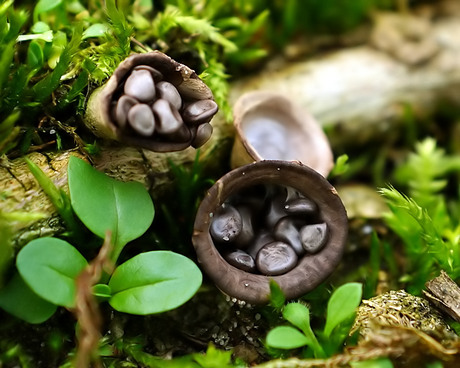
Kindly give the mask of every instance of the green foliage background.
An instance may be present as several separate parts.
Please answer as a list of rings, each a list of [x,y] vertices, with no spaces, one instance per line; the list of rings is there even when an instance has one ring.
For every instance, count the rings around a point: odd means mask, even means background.
[[[220,107],[229,118],[231,113],[227,100],[230,80],[255,71],[271,56],[283,53],[287,44],[298,37],[308,41],[310,36],[321,34],[340,34],[366,22],[373,10],[394,7],[394,0],[234,0],[105,0],[60,0],[18,1],[8,0],[0,4],[0,154],[13,159],[30,151],[48,148],[60,150],[80,145],[92,153],[96,151],[94,137],[81,135],[79,128],[88,96],[108,79],[119,63],[131,53],[159,50],[194,69],[211,88]],[[359,159],[350,155],[350,162],[344,160],[334,174],[343,176],[336,180],[360,179],[359,174],[364,170],[372,171],[375,186],[384,186],[388,180],[398,187],[388,186],[381,191],[391,211],[384,217],[384,223],[398,238],[381,239],[374,233],[371,240],[369,258],[357,272],[343,276],[341,282],[360,280],[364,282],[364,298],[372,297],[376,292],[379,269],[386,270],[399,287],[405,287],[414,294],[420,294],[425,282],[444,268],[454,279],[460,279],[460,234],[458,196],[459,156],[438,148],[434,140],[427,139],[419,143],[404,162],[391,162],[396,168],[387,180],[389,159],[383,149],[374,156],[368,152]],[[141,344],[119,339],[112,343],[120,350],[140,362],[150,362],[151,366],[160,366],[158,358],[144,353]],[[188,184],[189,192],[200,191],[204,180],[196,164],[190,171],[172,165],[171,171],[179,180]],[[323,285],[307,296],[313,319],[324,318],[324,307],[327,303],[330,285]],[[207,355],[196,354],[188,358],[203,367],[219,362],[220,366],[230,365],[230,354],[219,352],[211,346]],[[185,209],[195,206],[196,197],[179,191]],[[398,269],[395,258],[397,252],[404,253],[404,269]],[[8,347],[5,354],[21,357],[21,351]],[[0,214],[0,232],[3,218],[24,216],[24,214]],[[13,254],[0,254],[0,266],[10,258]],[[408,151],[418,136],[412,142],[404,142]],[[170,207],[163,209],[167,218]],[[283,308],[284,298],[277,307]],[[63,199],[56,193],[57,200]]]
[[[230,117],[231,112],[227,102],[229,77],[243,75],[260,66],[267,56],[283,52],[284,45],[296,36],[320,33],[336,33],[348,30],[366,20],[373,9],[392,6],[392,0],[346,0],[338,2],[333,0],[289,1],[269,0],[242,1],[218,0],[124,0],[90,1],[66,0],[14,1],[9,0],[0,5],[0,152],[14,157],[40,147],[67,148],[75,140],[83,145],[75,133],[84,110],[87,98],[93,89],[102,84],[112,73],[119,63],[131,53],[159,50],[196,70],[211,88],[220,107]],[[88,143],[93,143],[89,136]]]

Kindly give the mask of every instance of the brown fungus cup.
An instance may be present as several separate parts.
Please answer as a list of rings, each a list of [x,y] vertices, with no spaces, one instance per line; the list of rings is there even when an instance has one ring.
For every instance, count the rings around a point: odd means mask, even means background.
[[[158,51],[131,55],[120,64],[106,84],[94,91],[89,100],[84,123],[98,136],[158,152],[169,152],[183,150],[190,146],[197,148],[202,145],[210,138],[212,131],[210,121],[219,109],[213,98],[212,92],[193,70]]]
[[[230,296],[256,305],[269,302],[269,279],[276,280],[288,299],[297,298],[315,288],[331,274],[340,261],[346,241],[348,226],[346,211],[334,187],[318,172],[298,162],[274,160],[265,160],[242,166],[228,173],[218,180],[207,193],[197,212],[192,239],[200,265],[221,291]]]
[[[326,178],[334,165],[332,152],[327,138],[320,125],[310,113],[294,102],[292,98],[275,92],[267,91],[253,91],[242,94],[236,102],[233,111],[236,135],[231,155],[231,167],[235,168],[255,161],[268,160],[274,160],[299,161],[313,168]]]

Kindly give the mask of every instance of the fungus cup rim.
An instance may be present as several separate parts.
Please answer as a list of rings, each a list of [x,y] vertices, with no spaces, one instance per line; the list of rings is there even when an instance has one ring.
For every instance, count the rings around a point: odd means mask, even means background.
[[[334,166],[333,155],[326,135],[317,121],[309,112],[282,94],[270,91],[259,90],[247,92],[240,96],[235,103],[233,110],[235,131],[236,133],[234,146],[232,150],[231,163],[232,169],[254,161],[262,161],[264,159],[248,139],[245,132],[244,126],[249,124],[245,117],[248,113],[256,115],[260,110],[265,117],[275,112],[275,117],[282,116],[286,118],[278,122],[291,129],[295,129],[296,133],[291,133],[289,139],[297,141],[291,146],[298,146],[298,140],[302,139],[302,147],[309,147],[296,153],[296,157],[288,159],[290,160],[295,159],[316,170],[326,178]]]
[[[268,302],[270,291],[269,282],[271,278],[277,282],[287,299],[293,299],[301,296],[312,290],[327,278],[334,270],[340,262],[345,246],[348,229],[348,222],[346,210],[334,187],[320,174],[311,168],[299,162],[292,161],[264,160],[242,166],[229,172],[221,178],[209,189],[200,205],[196,216],[192,241],[197,254],[198,262],[207,274],[221,291],[230,296],[254,304],[263,304]],[[321,219],[327,223],[329,231],[327,243],[318,253],[303,256],[295,268],[285,274],[277,276],[270,276],[248,273],[230,265],[222,256],[214,244],[209,231],[213,213],[231,195],[243,188],[254,185],[268,183],[292,187],[307,197],[315,201],[319,208]]]

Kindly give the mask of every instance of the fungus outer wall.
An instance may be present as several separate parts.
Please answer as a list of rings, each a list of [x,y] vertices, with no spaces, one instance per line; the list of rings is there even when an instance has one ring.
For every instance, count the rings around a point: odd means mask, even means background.
[[[272,278],[278,283],[288,299],[299,297],[313,289],[328,277],[337,266],[343,253],[348,229],[348,221],[345,208],[332,185],[328,183],[324,177],[312,169],[297,162],[277,161],[265,160],[240,167],[226,174],[210,189],[199,207],[194,226],[193,242],[200,265],[220,290],[232,297],[254,304],[262,304],[268,302],[269,294],[269,279]],[[330,232],[327,243],[322,250],[315,254],[303,257],[294,269],[283,275],[270,277],[248,273],[231,266],[221,255],[212,240],[209,230],[213,214],[220,205],[232,194],[249,185],[269,183],[285,186],[291,186],[307,197],[313,198],[320,209],[322,220],[327,223]]]

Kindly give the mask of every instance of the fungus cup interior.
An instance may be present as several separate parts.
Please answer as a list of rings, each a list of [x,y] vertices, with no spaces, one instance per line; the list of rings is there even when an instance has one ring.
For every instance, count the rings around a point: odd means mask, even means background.
[[[120,64],[113,75],[108,81],[104,89],[100,108],[103,109],[102,114],[109,123],[114,135],[121,141],[129,145],[138,146],[159,152],[166,152],[179,151],[189,147],[196,134],[196,127],[193,128],[192,137],[185,142],[161,141],[148,137],[136,136],[127,134],[118,127],[112,116],[111,110],[113,107],[112,102],[117,100],[120,96],[124,84],[134,67],[145,65],[153,68],[157,70],[164,76],[164,80],[172,84],[180,94],[184,103],[202,100],[214,100],[212,92],[193,70],[184,65],[177,62],[168,56],[158,51],[154,51],[148,53],[131,55]]]
[[[220,290],[229,296],[255,304],[267,303],[269,299],[269,280],[273,278],[277,282],[288,299],[297,298],[312,290],[329,276],[337,266],[342,256],[347,236],[348,226],[346,211],[335,189],[324,177],[314,170],[298,162],[293,162],[273,160],[265,160],[246,165],[231,171],[218,180],[208,192],[199,207],[194,225],[193,242],[200,265]],[[293,269],[284,274],[276,276],[268,276],[246,272],[231,265],[224,259],[210,234],[210,227],[214,213],[229,197],[246,188],[263,184],[272,184],[292,187],[304,196],[313,200],[319,208],[321,220],[327,224],[329,232],[326,245],[315,254],[308,254],[301,257]]]
[[[234,168],[254,161],[267,160],[297,160],[314,169],[326,177],[333,166],[333,155],[326,136],[317,122],[310,114],[302,109],[285,96],[267,91],[254,91],[242,95],[237,101],[234,108],[234,123],[236,131],[236,137],[231,160],[231,164]]]

